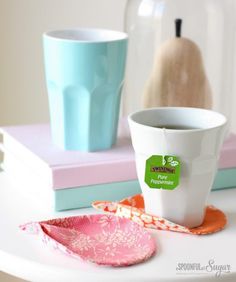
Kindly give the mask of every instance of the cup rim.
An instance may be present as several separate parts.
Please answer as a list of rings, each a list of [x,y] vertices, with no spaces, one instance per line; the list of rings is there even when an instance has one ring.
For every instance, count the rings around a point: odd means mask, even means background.
[[[96,43],[100,43],[113,42],[127,40],[128,38],[128,34],[124,32],[115,30],[96,28],[79,27],[77,28],[72,28],[60,29],[50,30],[46,32],[43,33],[43,37],[52,38],[50,39],[69,42],[84,43],[90,43],[88,44]],[[68,35],[74,33],[80,33],[81,39],[77,38],[70,38]],[[85,37],[85,33],[86,34],[92,37],[94,36],[94,39],[86,40]],[[64,37],[63,33],[65,33]],[[97,35],[97,40],[96,38]],[[67,37],[66,36],[67,33]]]
[[[147,129],[151,129],[155,131],[159,131],[164,129],[156,127],[155,127],[138,122],[135,119],[135,117],[142,113],[154,111],[168,111],[172,110],[174,111],[178,110],[183,111],[189,111],[189,110],[201,112],[207,112],[210,114],[214,115],[220,119],[221,119],[221,122],[218,122],[218,124],[214,126],[209,126],[205,128],[182,129],[166,129],[164,130],[168,133],[185,133],[200,132],[207,131],[213,129],[219,128],[228,123],[227,118],[222,114],[216,111],[201,108],[187,107],[152,107],[154,108],[150,108],[134,112],[128,115],[128,119],[129,123],[132,123],[140,127],[146,128]]]

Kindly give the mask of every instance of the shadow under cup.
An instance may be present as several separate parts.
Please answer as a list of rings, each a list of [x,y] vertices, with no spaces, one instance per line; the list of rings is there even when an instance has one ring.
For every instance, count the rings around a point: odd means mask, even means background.
[[[124,76],[127,47],[127,35],[121,32],[115,31],[96,29],[88,29],[80,29],[60,30],[48,32],[43,35],[45,67],[46,79],[48,93],[52,136],[53,142],[61,148],[68,150],[95,151],[108,149],[116,142],[118,120],[119,114],[121,93],[124,81]]]
[[[154,108],[141,111],[131,114],[128,118],[131,133],[132,143],[135,151],[136,159],[136,165],[138,177],[144,197],[146,212],[151,214],[160,216],[179,224],[189,227],[195,227],[201,225],[204,219],[205,208],[208,196],[213,183],[217,167],[217,163],[219,156],[219,152],[225,135],[227,122],[225,117],[221,114],[213,111],[203,109],[191,108],[167,108]],[[153,156],[173,156],[178,158],[180,162],[180,173],[179,184],[173,190],[169,190],[164,187],[158,188],[150,187],[146,180],[146,175],[148,167],[147,162]],[[154,163],[155,167],[158,166]]]

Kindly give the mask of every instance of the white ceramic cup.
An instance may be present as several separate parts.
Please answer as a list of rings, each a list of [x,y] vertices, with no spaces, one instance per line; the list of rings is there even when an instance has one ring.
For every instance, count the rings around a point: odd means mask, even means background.
[[[194,108],[166,107],[164,108],[153,108],[133,113],[128,118],[131,134],[132,142],[135,152],[137,174],[144,198],[146,212],[150,214],[161,216],[173,222],[189,227],[195,227],[201,225],[204,219],[205,209],[207,199],[212,186],[217,168],[217,163],[219,156],[219,152],[225,135],[227,120],[222,114],[209,110]],[[180,159],[181,169],[179,184],[174,190],[154,189],[150,188],[144,181],[145,177],[146,162],[152,155],[172,156],[176,156]],[[166,129],[154,127],[162,125],[172,125],[181,127],[186,126],[194,129]]]

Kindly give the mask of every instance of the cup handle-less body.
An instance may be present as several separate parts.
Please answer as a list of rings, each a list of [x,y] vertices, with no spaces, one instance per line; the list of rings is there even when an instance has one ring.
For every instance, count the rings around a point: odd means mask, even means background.
[[[50,36],[44,35],[44,49],[46,80],[48,92],[52,135],[53,142],[61,148],[71,150],[94,151],[108,149],[114,144],[116,140],[120,103],[120,98],[124,80],[124,74],[126,58],[127,38],[108,42],[82,42],[74,40],[61,40]]]
[[[144,198],[146,212],[155,215],[166,218],[171,221],[187,227],[195,227],[200,225],[204,218],[205,208],[208,196],[211,189],[216,171],[220,148],[222,144],[226,129],[226,119],[222,115],[215,112],[201,109],[191,108],[173,108],[155,108],[138,112],[129,116],[129,123],[131,131],[132,143],[135,151],[136,159],[136,165],[138,177]],[[150,188],[145,181],[146,165],[146,160],[155,155],[164,155],[177,156],[180,161],[181,170],[179,184],[174,190],[170,190]],[[193,126],[195,128],[199,126],[199,129],[193,130],[165,130],[151,126],[156,125],[160,122],[164,124],[185,125]]]

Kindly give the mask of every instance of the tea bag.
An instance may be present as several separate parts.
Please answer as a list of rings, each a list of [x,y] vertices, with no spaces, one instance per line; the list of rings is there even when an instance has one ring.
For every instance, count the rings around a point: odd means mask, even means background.
[[[143,95],[143,99],[142,103],[145,108],[165,106],[172,106],[193,107],[210,109],[212,106],[212,94],[208,79],[205,70],[201,52],[198,46],[194,42],[189,39],[181,37],[181,29],[182,19],[176,19],[176,37],[163,43],[157,51],[152,72],[149,78]]]

